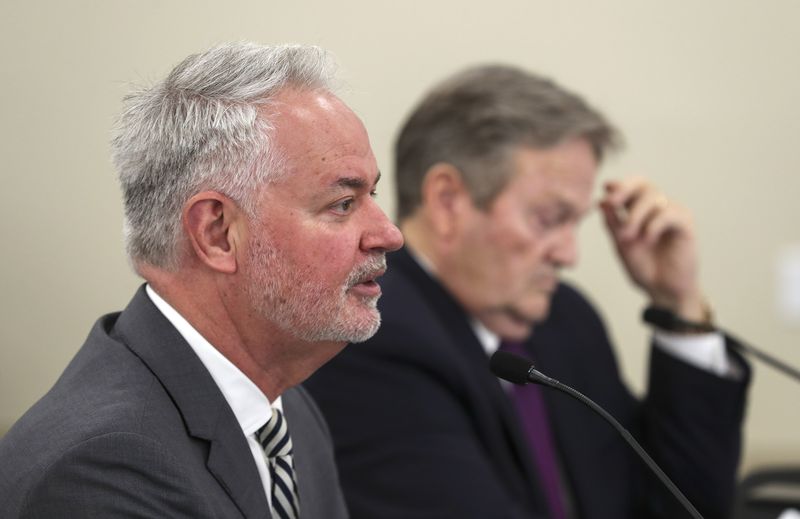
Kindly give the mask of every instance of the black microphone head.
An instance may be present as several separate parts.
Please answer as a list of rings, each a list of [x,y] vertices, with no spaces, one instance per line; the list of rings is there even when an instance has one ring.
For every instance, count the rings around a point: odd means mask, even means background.
[[[523,385],[529,382],[528,374],[533,365],[531,361],[523,357],[503,351],[496,351],[490,359],[490,369],[495,376],[515,384]]]

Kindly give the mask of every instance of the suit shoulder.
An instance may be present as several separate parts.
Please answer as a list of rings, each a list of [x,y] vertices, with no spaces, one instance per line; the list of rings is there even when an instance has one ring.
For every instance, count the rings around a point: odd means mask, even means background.
[[[52,457],[26,478],[17,478],[13,488],[6,488],[8,483],[5,474],[0,482],[4,494],[12,496],[11,508],[26,517],[53,517],[76,512],[91,515],[137,515],[143,511],[143,501],[151,512],[157,507],[159,515],[178,517],[190,510],[202,515],[203,496],[192,484],[192,479],[184,476],[192,467],[184,466],[167,445],[142,434],[129,432],[110,432],[87,438]],[[130,489],[135,489],[135,497]]]
[[[51,389],[23,415],[0,441],[0,465],[13,466],[21,478],[24,473],[41,470],[75,447],[93,439],[111,434],[138,434],[155,437],[170,419],[169,414],[156,411],[169,408],[173,405],[156,378],[133,353],[122,344],[98,331],[103,325],[102,318],[95,326],[86,341]]]

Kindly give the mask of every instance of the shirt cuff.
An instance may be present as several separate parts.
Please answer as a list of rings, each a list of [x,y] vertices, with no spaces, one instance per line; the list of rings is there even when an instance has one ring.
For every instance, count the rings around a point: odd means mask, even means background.
[[[715,374],[721,377],[736,377],[731,362],[726,352],[724,336],[720,333],[690,334],[692,335],[671,333],[660,330],[654,330],[654,343],[663,351],[695,367]]]

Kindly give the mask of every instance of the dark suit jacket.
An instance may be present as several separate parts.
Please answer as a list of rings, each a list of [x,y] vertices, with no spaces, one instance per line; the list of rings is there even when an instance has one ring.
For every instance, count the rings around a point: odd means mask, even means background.
[[[211,376],[185,340],[151,302],[142,287],[124,312],[105,316],[96,323],[87,340],[53,388],[19,420],[0,442],[0,499],[3,518],[108,517],[264,518],[270,516],[266,496],[247,441],[234,415]],[[300,388],[287,391],[282,398],[292,437],[303,518],[345,518],[347,514],[337,479],[328,429],[309,395]]]
[[[509,398],[488,369],[488,360],[461,307],[415,263],[404,249],[389,256],[389,271],[382,279],[383,295],[379,303],[384,322],[375,337],[365,343],[352,345],[306,382],[331,426],[343,488],[353,518],[542,518],[543,502],[521,429]],[[621,382],[611,345],[598,315],[578,292],[562,284],[554,297],[550,318],[536,329],[526,346],[542,371],[579,390],[603,406],[634,433],[707,519],[727,517],[740,450],[740,431],[748,371],[740,382],[716,377],[683,363],[655,349],[652,357],[649,392],[644,402],[637,402]],[[577,401],[548,389],[543,389],[565,476],[578,517],[596,519],[682,518],[686,516],[608,424]]]

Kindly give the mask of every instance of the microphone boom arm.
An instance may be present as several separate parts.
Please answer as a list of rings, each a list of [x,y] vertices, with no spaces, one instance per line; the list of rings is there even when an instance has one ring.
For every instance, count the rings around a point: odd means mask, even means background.
[[[641,458],[650,469],[689,512],[696,519],[703,519],[701,515],[685,496],[634,438],[627,429],[622,426],[612,415],[593,401],[575,389],[545,375],[531,366],[529,373],[529,380],[561,391],[577,399],[582,402],[612,425]]]
[[[492,357],[490,363],[492,372],[499,377],[519,385],[530,382],[547,386],[567,394],[583,403],[604,419],[618,432],[645,463],[648,467],[690,514],[695,519],[704,519],[692,504],[635,439],[626,428],[621,425],[613,416],[595,402],[578,391],[538,371],[528,359],[503,351],[496,351]],[[520,368],[528,370],[523,378]]]

